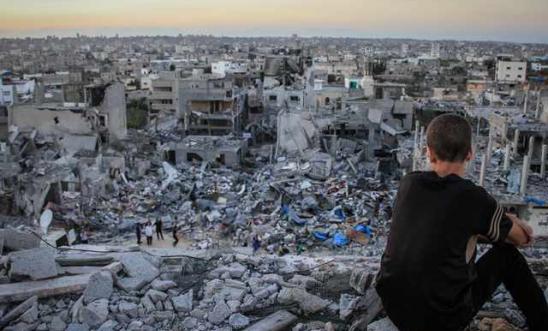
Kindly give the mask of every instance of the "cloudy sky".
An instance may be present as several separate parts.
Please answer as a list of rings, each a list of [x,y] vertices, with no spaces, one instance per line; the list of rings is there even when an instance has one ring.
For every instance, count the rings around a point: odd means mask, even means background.
[[[281,36],[296,33],[303,36],[397,37],[441,39],[496,40],[548,43],[548,0],[321,0],[96,0],[0,0],[0,37],[58,35],[73,35],[77,32],[89,35],[114,35],[157,34],[200,33],[235,36]]]

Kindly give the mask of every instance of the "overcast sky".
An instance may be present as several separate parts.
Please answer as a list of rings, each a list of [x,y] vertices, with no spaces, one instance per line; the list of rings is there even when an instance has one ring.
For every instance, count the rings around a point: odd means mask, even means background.
[[[494,40],[548,43],[548,0],[313,0],[90,0],[0,0],[0,36],[9,37],[16,36],[73,35],[77,32],[89,35],[179,34],[198,33],[237,36],[281,36],[296,33],[303,36],[395,37],[438,39]]]

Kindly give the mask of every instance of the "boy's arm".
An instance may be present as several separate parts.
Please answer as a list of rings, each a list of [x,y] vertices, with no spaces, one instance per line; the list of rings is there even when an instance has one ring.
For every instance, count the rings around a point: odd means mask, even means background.
[[[524,221],[520,219],[516,216],[512,214],[506,213],[506,216],[512,221],[512,225],[505,240],[505,242],[513,245],[519,247],[526,246],[532,244],[533,240],[533,231],[531,227]],[[491,241],[487,237],[483,235],[479,235],[480,243],[490,243]]]
[[[530,245],[533,240],[533,229],[524,221],[520,219],[515,215],[506,213],[506,215],[513,223],[509,233],[506,239],[506,242],[512,244],[516,246],[523,246]]]
[[[504,209],[496,200],[481,187],[475,186],[464,193],[466,194],[462,197],[464,204],[472,213],[464,222],[468,230],[471,235],[478,235],[488,243],[497,243],[504,242],[514,226],[514,222],[505,214]],[[519,241],[520,237],[514,237]],[[513,230],[516,232],[517,228]]]

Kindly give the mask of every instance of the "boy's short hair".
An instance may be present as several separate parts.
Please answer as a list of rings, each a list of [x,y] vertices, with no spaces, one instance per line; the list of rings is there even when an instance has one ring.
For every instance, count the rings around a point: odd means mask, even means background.
[[[449,162],[464,162],[471,149],[472,130],[470,125],[464,117],[453,114],[443,114],[433,119],[428,126],[426,133],[426,137],[427,145],[439,160]]]

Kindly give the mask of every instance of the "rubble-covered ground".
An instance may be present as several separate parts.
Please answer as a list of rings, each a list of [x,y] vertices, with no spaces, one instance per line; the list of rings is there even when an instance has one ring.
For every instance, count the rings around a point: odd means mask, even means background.
[[[337,153],[327,178],[318,178],[309,158],[280,158],[272,163],[258,149],[239,171],[204,163],[186,164],[175,167],[165,162],[154,161],[140,173],[133,171],[112,176],[106,190],[90,198],[79,192],[65,192],[62,205],[52,207],[54,220],[49,229],[49,236],[38,236],[37,224],[16,226],[17,219],[2,220],[10,226],[1,231],[0,237],[4,252],[0,266],[0,327],[6,330],[365,330],[394,330],[385,317],[373,287],[390,223],[391,207],[398,185],[398,171],[380,171],[372,162],[366,162],[359,151],[341,149]],[[502,286],[470,326],[470,330],[525,330],[525,320]],[[162,219],[165,239],[157,240],[155,233],[152,246],[136,245],[135,224]],[[540,248],[523,249],[544,290],[548,284],[548,250]],[[89,244],[55,245],[51,240],[52,235],[70,226],[89,233]],[[171,229],[178,225],[179,244],[173,248]],[[256,235],[261,247],[254,254],[251,241]]]

